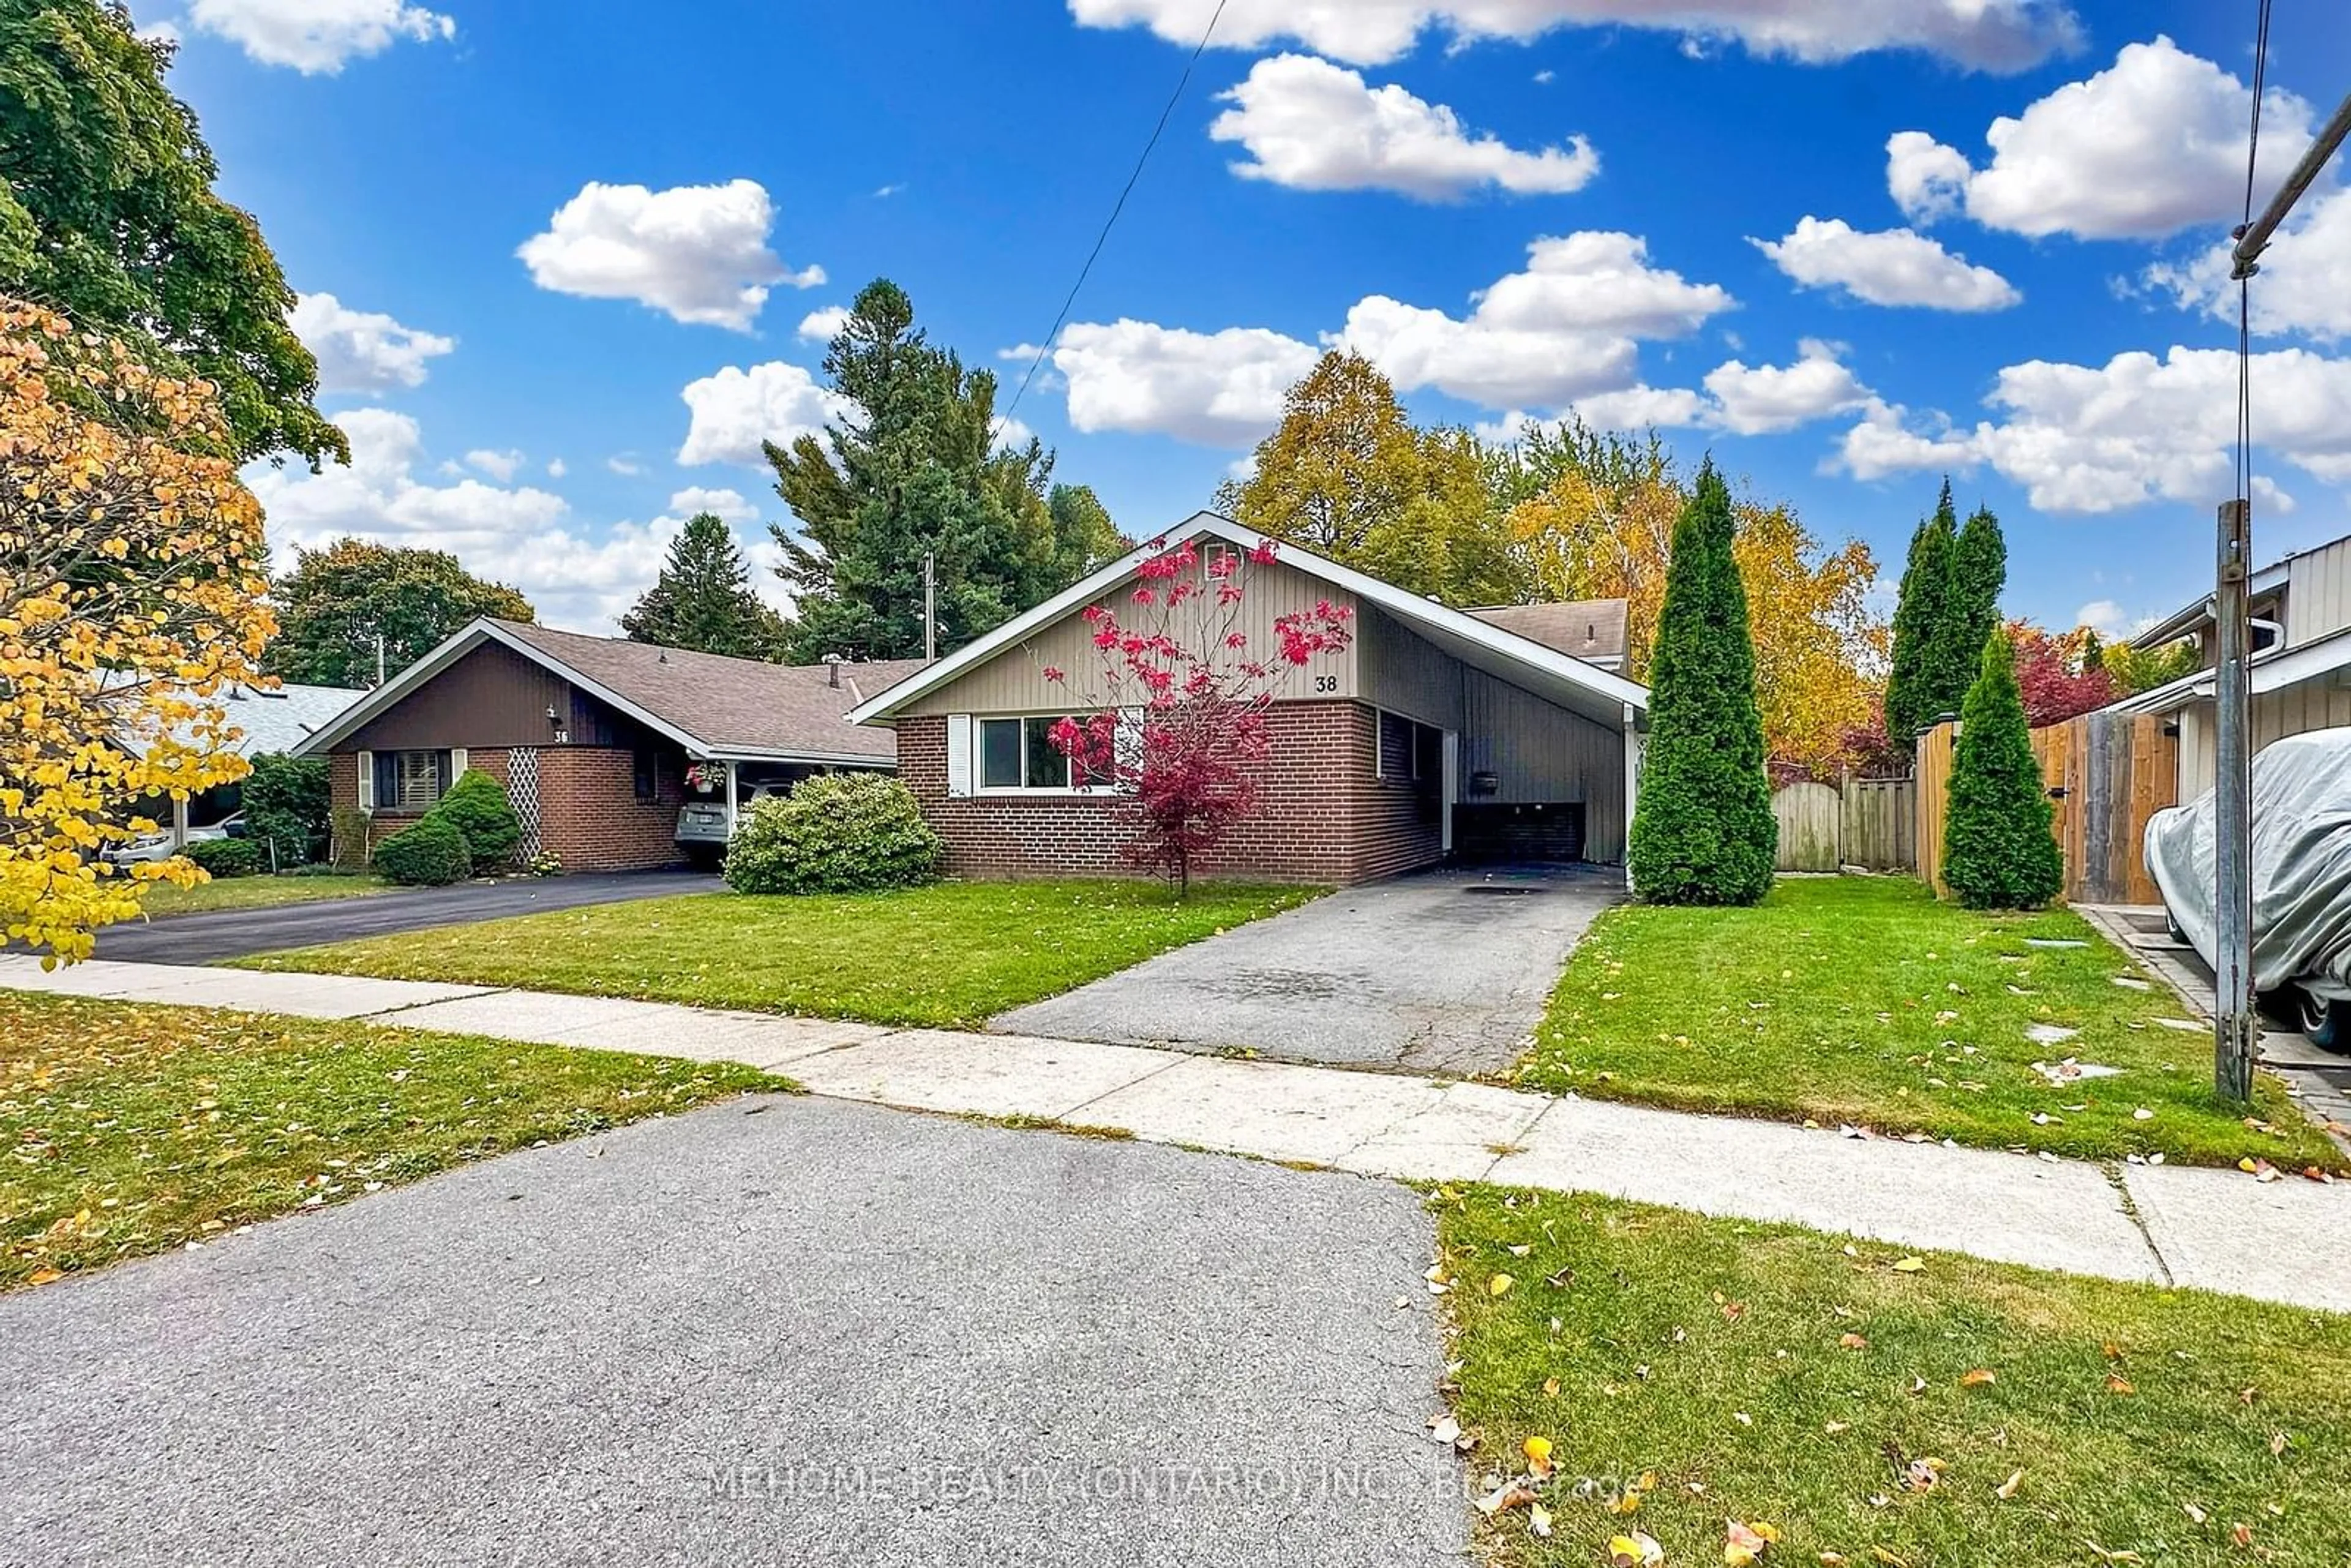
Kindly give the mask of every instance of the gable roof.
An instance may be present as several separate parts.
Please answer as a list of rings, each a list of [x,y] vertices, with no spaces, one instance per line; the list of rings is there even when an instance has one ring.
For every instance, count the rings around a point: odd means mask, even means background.
[[[1287,542],[1278,541],[1217,514],[1201,511],[1033,609],[852,710],[852,723],[886,723],[908,704],[965,674],[1109,592],[1134,572],[1139,565],[1181,540],[1214,537],[1247,550],[1271,544],[1282,563],[1353,593],[1360,602],[1376,607],[1455,658],[1572,709],[1613,725],[1647,711],[1649,693],[1638,684],[1466,612],[1442,605]]]
[[[320,754],[350,736],[473,650],[494,642],[533,662],[700,757],[766,760],[889,761],[895,758],[894,738],[849,723],[847,710],[923,668],[922,660],[789,666],[566,632],[532,624],[483,618],[473,622],[310,738],[303,750]]]
[[[238,682],[209,698],[189,698],[221,710],[225,721],[239,732],[231,748],[241,757],[298,752],[312,737],[369,695],[362,689],[282,683],[269,690]],[[127,736],[123,744],[143,754],[145,742]]]
[[[1468,614],[1573,657],[1612,668],[1622,663],[1626,648],[1629,605],[1620,598],[1470,608]]]

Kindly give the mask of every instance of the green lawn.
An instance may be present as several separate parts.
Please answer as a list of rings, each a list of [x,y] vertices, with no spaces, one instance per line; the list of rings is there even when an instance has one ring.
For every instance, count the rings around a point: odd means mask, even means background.
[[[342,899],[390,891],[393,885],[374,875],[364,873],[334,873],[302,876],[268,875],[212,880],[184,889],[165,882],[147,888],[141,902],[147,914],[152,917]]]
[[[208,1239],[229,1228],[348,1199],[479,1157],[608,1127],[745,1091],[790,1089],[789,1082],[748,1068],[206,1009],[138,1006],[0,991],[0,1290]]]
[[[1110,974],[1159,953],[1306,901],[1310,889],[1201,883],[1179,904],[1159,884],[1133,880],[1097,881],[950,883],[886,894],[833,896],[681,895],[273,954],[244,961],[246,967],[489,984],[934,1027],[973,1027],[996,1014]]]
[[[1528,1086],[1680,1108],[1818,1121],[2089,1158],[2160,1153],[2170,1160],[2231,1165],[2249,1155],[2292,1168],[2344,1166],[2342,1155],[2265,1074],[2252,1124],[2213,1092],[2210,1036],[2165,1028],[2155,1019],[2181,1017],[2181,1003],[2159,984],[2139,990],[2115,982],[2150,977],[2072,913],[1986,916],[1934,901],[1917,883],[1897,878],[1786,879],[1754,910],[1619,907],[1595,924],[1558,985],[1518,1080]],[[2069,1058],[2121,1071],[2053,1087],[2032,1067]],[[2035,1023],[2078,1030],[2064,1042],[2037,1043],[2025,1033]],[[2081,947],[2032,947],[2030,938],[2085,942]]]
[[[1478,1444],[1466,1459],[1471,1483],[1520,1468],[1527,1437],[1548,1438],[1556,1474],[1539,1492],[1553,1533],[1538,1539],[1529,1508],[1513,1505],[1479,1528],[1498,1562],[1583,1568],[1608,1562],[1611,1538],[1643,1531],[1673,1566],[1724,1563],[1727,1517],[1771,1526],[1784,1537],[1761,1558],[1770,1564],[2280,1564],[2342,1568],[2351,1551],[2351,1319],[2195,1292],[2087,1281],[1935,1253],[1918,1257],[1813,1233],[1585,1197],[1478,1188],[1441,1191],[1435,1201],[1457,1338],[1457,1416]],[[1611,1512],[1606,1484],[1577,1497],[1581,1479],[1640,1485],[1653,1481],[1631,1512]]]

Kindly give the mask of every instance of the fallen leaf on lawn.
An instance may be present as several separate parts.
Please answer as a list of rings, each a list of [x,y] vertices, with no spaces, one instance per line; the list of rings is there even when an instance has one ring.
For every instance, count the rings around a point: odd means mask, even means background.
[[[1461,1428],[1457,1418],[1449,1415],[1433,1418],[1429,1425],[1431,1437],[1436,1443],[1450,1446],[1461,1436]]]
[[[1531,1533],[1540,1538],[1549,1538],[1552,1532],[1552,1521],[1551,1514],[1540,1502],[1530,1504],[1529,1524]]]
[[[1915,1396],[1924,1393],[1928,1385],[1923,1376],[1915,1376],[1910,1390],[1911,1395]]]
[[[2105,1358],[2111,1361],[2120,1360],[2124,1354],[2122,1347],[2114,1342],[2105,1342],[2102,1347],[2102,1353]]]
[[[2020,1469],[2015,1471],[2001,1485],[1995,1489],[1995,1495],[2004,1501],[2014,1497],[2023,1479],[2024,1471]]]
[[[2109,1393],[2119,1396],[2131,1396],[2136,1394],[2135,1387],[2130,1382],[2113,1373],[2109,1373],[2105,1383]]]
[[[2250,1386],[2240,1390],[2239,1400],[2241,1406],[2248,1407],[2252,1406],[2258,1396],[2259,1391],[2257,1387]]]
[[[1825,1434],[1834,1436],[1848,1430],[1851,1423],[1832,1420],[1825,1423],[1823,1429]]]
[[[1927,1266],[1923,1258],[1915,1255],[1903,1258],[1892,1265],[1893,1270],[1903,1272],[1917,1272],[1923,1271]]]
[[[1643,1495],[1636,1487],[1627,1487],[1623,1493],[1604,1505],[1610,1513],[1620,1516],[1628,1515],[1638,1510],[1643,1500]]]
[[[1556,1397],[1560,1391],[1561,1385],[1559,1378],[1553,1376],[1546,1379],[1542,1386],[1542,1393],[1547,1397]]]
[[[1911,1490],[1923,1492],[1933,1490],[1939,1482],[1941,1473],[1946,1467],[1945,1462],[1938,1458],[1923,1458],[1910,1462],[1906,1474],[1906,1482]]]
[[[1613,1537],[1609,1543],[1611,1568],[1655,1568],[1664,1561],[1662,1547],[1651,1537],[1638,1531]]]
[[[1540,1479],[1548,1479],[1552,1472],[1553,1463],[1552,1458],[1552,1445],[1547,1437],[1533,1436],[1525,1439],[1522,1448],[1530,1473]]]
[[[1844,1568],[1848,1560],[1842,1553],[1832,1551],[1824,1551],[1819,1554],[1818,1561],[1823,1568]]]
[[[1563,1268],[1546,1277],[1545,1283],[1554,1289],[1566,1289],[1572,1284],[1575,1276],[1573,1268]]]
[[[1890,1568],[1910,1568],[1907,1561],[1882,1546],[1873,1548],[1873,1557],[1875,1561]]]
[[[1510,1508],[1531,1504],[1538,1500],[1536,1492],[1516,1479],[1502,1483],[1477,1500],[1476,1507],[1484,1514],[1490,1518]]]
[[[1497,1273],[1490,1278],[1487,1287],[1489,1296],[1498,1298],[1507,1293],[1512,1287],[1515,1281],[1511,1276],[1506,1273]]]
[[[2288,1444],[2287,1435],[2281,1431],[2273,1434],[2269,1445],[2273,1457],[2282,1457]]]
[[[2137,1564],[2145,1561],[2137,1552],[2126,1550],[2111,1551],[2103,1547],[2094,1541],[2085,1541],[2085,1544],[2095,1553],[2106,1562],[2112,1563]]]
[[[61,1271],[56,1269],[46,1267],[36,1270],[26,1277],[26,1282],[30,1285],[40,1285],[54,1281],[63,1277]]]
[[[2206,1522],[2209,1517],[2206,1511],[2192,1502],[2182,1503],[2184,1511],[2193,1523],[2200,1526]]]
[[[2231,1532],[2231,1537],[2234,1544],[2241,1548],[2249,1548],[2252,1545],[2253,1534],[2251,1527],[2241,1522],[2233,1524]]]
[[[1745,1411],[1734,1412],[1734,1419],[1743,1427],[1752,1427],[1752,1416]]]
[[[1849,1350],[1862,1350],[1868,1346],[1869,1341],[1860,1333],[1848,1332],[1841,1336],[1839,1343],[1841,1347]]]
[[[1978,1368],[1965,1373],[1959,1381],[1961,1387],[1971,1387],[1991,1385],[1996,1382],[1996,1375],[1991,1369]]]
[[[1776,1527],[1759,1521],[1742,1523],[1736,1520],[1725,1520],[1726,1542],[1723,1552],[1723,1561],[1727,1568],[1743,1568],[1757,1562],[1770,1546],[1781,1539]]]

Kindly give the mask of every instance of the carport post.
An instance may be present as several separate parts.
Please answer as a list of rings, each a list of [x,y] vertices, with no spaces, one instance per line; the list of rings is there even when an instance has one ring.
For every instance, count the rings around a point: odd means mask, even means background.
[[[2216,936],[2215,950],[2216,1089],[2222,1097],[2241,1103],[2250,1100],[2256,1026],[2252,998],[2248,706],[2250,503],[2239,498],[2219,507],[2218,562],[2214,612],[2216,629]]]
[[[726,838],[730,848],[737,831],[738,809],[737,795],[737,764],[731,759],[723,763],[725,774],[726,816]]]

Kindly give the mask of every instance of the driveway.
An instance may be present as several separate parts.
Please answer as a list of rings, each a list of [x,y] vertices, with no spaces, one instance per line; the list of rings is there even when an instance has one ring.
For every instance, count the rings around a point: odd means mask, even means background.
[[[568,908],[699,892],[715,892],[724,884],[714,875],[688,871],[577,874],[381,894],[350,899],[173,916],[106,928],[98,934],[95,956],[108,960],[167,964],[204,964],[278,950]]]
[[[1441,1406],[1442,1351],[1422,1274],[1434,1249],[1432,1221],[1409,1190],[1381,1181],[804,1100],[738,1102],[517,1155],[187,1251],[0,1299],[0,1563],[340,1564],[1408,1564],[1459,1563],[1468,1539],[1459,1470],[1423,1426]]]
[[[1470,1075],[1505,1070],[1518,1058],[1568,956],[1595,915],[1625,896],[1620,874],[1593,867],[1430,873],[1343,890],[1299,908],[1174,951],[1059,997],[1008,1012],[991,1026],[1005,1032],[1202,1051],[1247,1050],[1279,1060]]]

